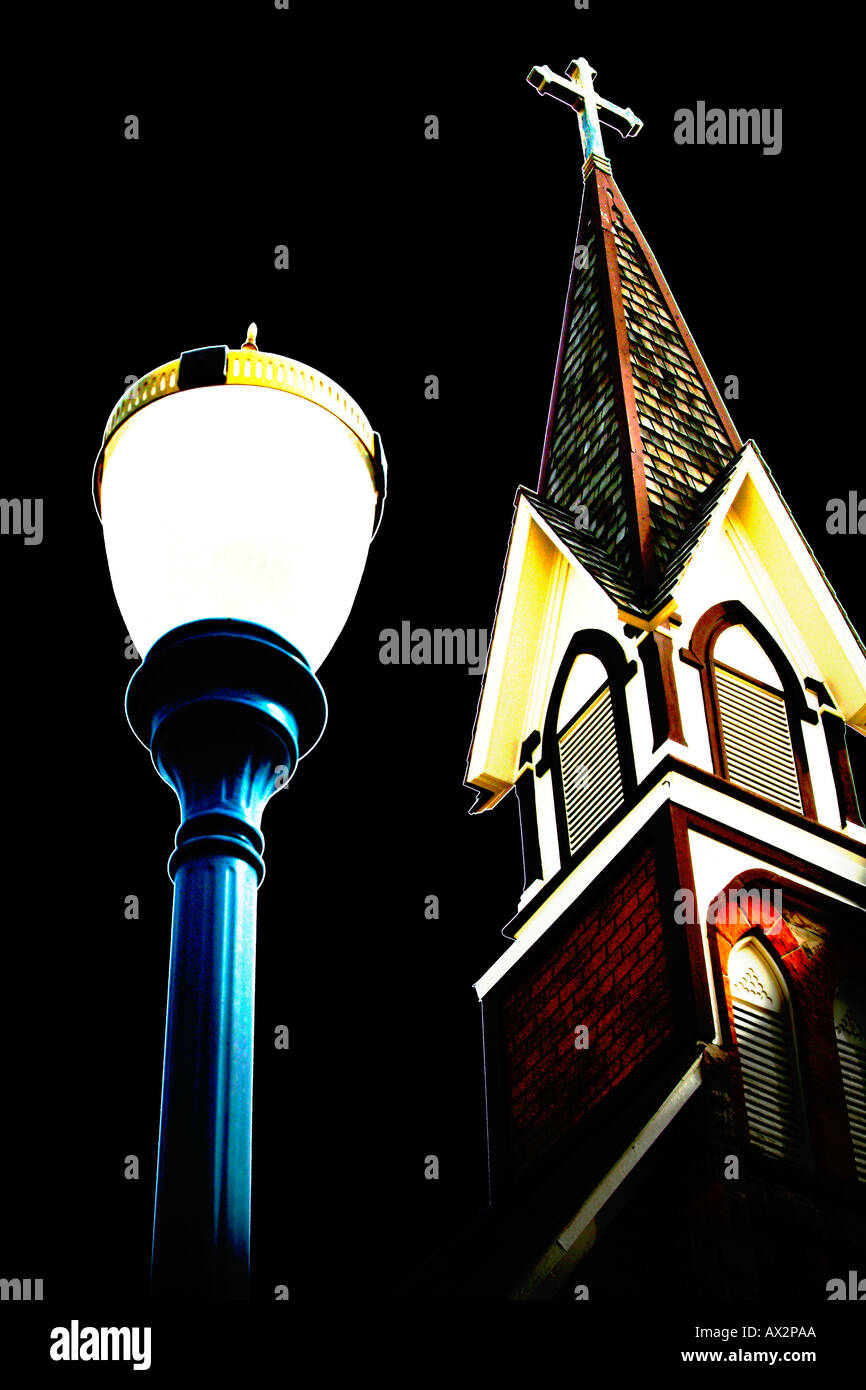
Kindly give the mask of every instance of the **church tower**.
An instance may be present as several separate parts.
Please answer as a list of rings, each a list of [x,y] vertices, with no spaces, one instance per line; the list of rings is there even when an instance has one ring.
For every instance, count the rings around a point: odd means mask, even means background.
[[[639,1295],[648,1270],[636,1252],[651,1251],[656,1296],[761,1297],[781,1281],[786,1294],[826,1301],[829,1281],[866,1268],[866,838],[846,751],[846,727],[866,734],[866,653],[754,443],[741,440],[652,252],[613,177],[601,138],[601,123],[633,137],[641,121],[595,94],[593,69],[581,58],[562,77],[539,67],[527,79],[577,112],[585,158],[583,199],[538,486],[519,489],[467,771],[477,813],[489,813],[513,788],[519,801],[525,882],[506,948],[475,986],[483,1014],[491,1206],[439,1270],[440,1290],[459,1296],[545,1299]]]

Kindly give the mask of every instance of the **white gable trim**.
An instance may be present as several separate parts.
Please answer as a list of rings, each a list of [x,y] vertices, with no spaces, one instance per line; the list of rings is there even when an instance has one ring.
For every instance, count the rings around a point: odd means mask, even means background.
[[[600,601],[607,604],[615,615],[618,610],[618,606],[599,582],[558,535],[548,521],[534,508],[529,500],[524,498],[534,520],[539,527],[559,550],[572,567],[584,574],[593,585],[597,591]]]
[[[490,806],[510,789],[519,771],[519,755],[524,737],[539,721],[548,695],[569,571],[575,572],[587,586],[597,618],[606,611],[612,626],[616,627],[616,606],[587,569],[572,554],[523,494],[519,495],[501,583],[489,653],[481,691],[466,776],[467,783],[494,793]]]
[[[866,653],[839,602],[758,454],[750,443],[744,456],[745,474],[739,481],[726,512],[740,557],[803,669],[819,677],[831,691],[847,723],[866,730]],[[773,588],[767,593],[767,576]]]

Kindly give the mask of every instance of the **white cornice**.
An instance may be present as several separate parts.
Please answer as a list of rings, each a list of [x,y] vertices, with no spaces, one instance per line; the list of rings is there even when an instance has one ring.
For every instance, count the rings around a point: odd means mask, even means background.
[[[866,855],[863,845],[853,840],[849,849],[794,824],[781,820],[770,805],[765,811],[733,797],[725,788],[708,787],[674,771],[653,788],[611,831],[607,837],[544,899],[520,930],[516,939],[474,985],[478,998],[483,998],[518,962],[542,935],[559,921],[565,911],[586,891],[615,857],[635,838],[643,826],[667,800],[725,825],[730,826],[764,844],[781,848],[798,858],[803,864],[806,876],[789,875],[808,885],[808,866],[822,869],[853,882],[866,884]],[[847,903],[854,900],[821,887],[823,894]]]
[[[614,828],[606,838],[583,860],[574,869],[540,905],[535,915],[530,917],[513,943],[474,985],[479,998],[483,997],[522,957],[539,938],[556,923],[567,909],[592,883],[617,854],[635,837],[641,828],[669,797],[668,783],[662,782],[651,790]]]

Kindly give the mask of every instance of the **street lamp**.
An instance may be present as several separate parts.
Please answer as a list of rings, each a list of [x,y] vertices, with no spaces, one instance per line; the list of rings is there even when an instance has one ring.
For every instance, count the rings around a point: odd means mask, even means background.
[[[294,360],[259,351],[253,324],[242,348],[210,347],[189,351],[132,384],[109,417],[93,480],[115,597],[142,661],[126,691],[127,720],[180,801],[181,820],[169,866],[174,895],[151,1279],[154,1297],[247,1298],[249,1288],[250,1180],[256,893],[264,875],[262,809],[320,737],[328,715],[325,695],[314,673],[329,652],[351,610],[384,501],[386,469],[380,441],[353,400],[327,377]]]

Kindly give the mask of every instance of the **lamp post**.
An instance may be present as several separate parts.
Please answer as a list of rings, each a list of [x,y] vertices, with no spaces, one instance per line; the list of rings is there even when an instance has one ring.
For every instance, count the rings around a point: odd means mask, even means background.
[[[142,660],[126,691],[127,720],[180,801],[181,821],[168,867],[174,894],[151,1278],[152,1296],[175,1298],[248,1298],[256,893],[264,875],[262,809],[320,737],[328,715],[325,695],[314,673],[331,648],[351,609],[385,496],[385,464],[380,441],[355,403],[334,382],[299,362],[259,351],[253,324],[242,348],[210,347],[187,352],[132,385],[111,413],[94,473],[94,489],[116,599]]]

